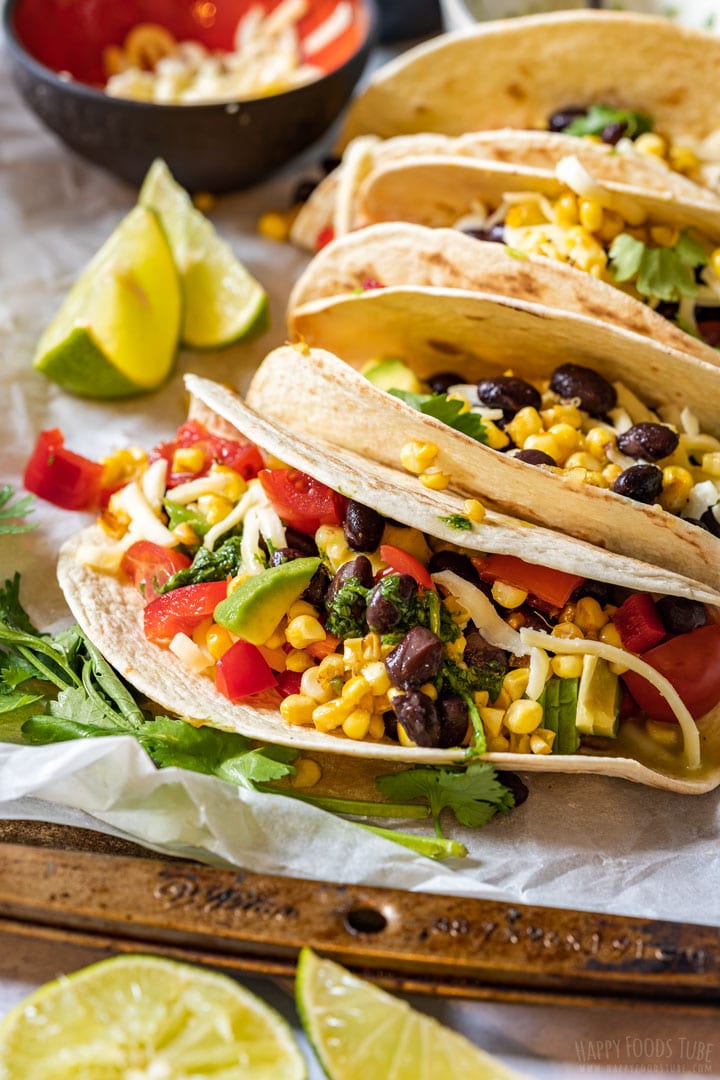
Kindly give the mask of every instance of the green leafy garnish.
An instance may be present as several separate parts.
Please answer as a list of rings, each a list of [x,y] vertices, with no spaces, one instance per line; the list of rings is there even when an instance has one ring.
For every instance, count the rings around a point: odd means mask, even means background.
[[[168,529],[173,530],[183,523],[189,524],[197,536],[202,539],[209,530],[210,525],[204,516],[198,511],[176,503],[169,499],[164,499],[163,506],[168,516]]]
[[[377,788],[387,797],[399,800],[421,798],[427,801],[432,815],[437,837],[443,837],[439,816],[445,808],[450,809],[459,823],[471,828],[476,828],[485,824],[499,811],[506,813],[515,805],[513,793],[499,781],[492,765],[484,762],[475,762],[464,768],[437,768],[421,766],[390,775],[376,777]]]
[[[472,522],[468,517],[460,514],[455,513],[445,516],[440,516],[439,520],[443,523],[454,529],[462,531],[472,531]]]
[[[576,117],[564,130],[565,134],[580,136],[600,136],[608,126],[616,124],[625,124],[624,136],[633,139],[644,133],[652,131],[652,118],[647,114],[625,109],[617,109],[601,103],[591,105],[583,116]]]
[[[327,630],[341,639],[363,637],[367,632],[366,613],[367,599],[370,589],[362,585],[358,577],[352,576],[345,581],[336,592],[331,602],[326,605],[328,616],[326,624]]]
[[[3,485],[0,489],[0,535],[15,535],[28,532],[37,527],[37,523],[29,523],[23,520],[28,514],[33,513],[34,505],[34,500],[31,495],[17,496],[11,485]]]
[[[438,636],[443,643],[452,642],[460,636],[460,630],[437,593],[432,590],[416,591],[408,598],[402,597],[399,586],[400,574],[389,574],[379,582],[377,588],[384,598],[394,605],[400,616],[399,621],[390,632],[382,636],[383,644],[398,644],[409,630],[415,626],[424,626]]]
[[[682,296],[696,296],[698,289],[694,273],[695,268],[708,264],[708,256],[701,244],[685,230],[673,247],[652,247],[626,233],[621,234],[615,238],[609,250],[610,268],[614,279],[619,282],[632,281],[640,294],[649,298],[671,302],[680,300]]]
[[[242,566],[241,537],[235,536],[224,541],[216,550],[212,551],[204,546],[199,547],[190,567],[178,571],[157,591],[164,593],[183,586],[194,584],[221,581],[239,574]]]
[[[486,442],[486,429],[480,417],[476,414],[466,410],[465,402],[449,398],[448,394],[430,395],[420,394],[398,389],[390,389],[389,393],[423,414],[431,416],[437,419],[453,429],[458,431],[481,443]]]

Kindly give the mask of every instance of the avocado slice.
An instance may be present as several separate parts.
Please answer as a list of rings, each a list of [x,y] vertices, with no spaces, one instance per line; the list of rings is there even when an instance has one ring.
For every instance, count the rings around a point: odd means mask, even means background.
[[[566,754],[576,753],[580,743],[576,725],[579,679],[564,679],[553,676],[547,683],[539,699],[543,709],[543,728],[557,733],[552,748],[553,753]]]
[[[248,578],[215,608],[214,617],[216,622],[252,644],[261,645],[270,637],[292,604],[301,597],[322,562],[317,556],[297,559],[268,569]]]
[[[579,685],[576,720],[577,729],[581,734],[615,738],[618,731],[620,706],[622,697],[619,677],[610,670],[608,662],[594,655],[585,655],[583,662],[583,669]]]
[[[386,391],[397,389],[413,393],[421,393],[423,389],[422,383],[406,363],[401,359],[393,357],[385,357],[372,359],[362,368],[362,373],[368,380],[379,388]]]

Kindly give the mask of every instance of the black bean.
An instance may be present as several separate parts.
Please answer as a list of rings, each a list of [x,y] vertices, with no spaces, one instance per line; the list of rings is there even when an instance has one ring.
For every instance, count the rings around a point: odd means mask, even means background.
[[[700,336],[706,343],[715,348],[720,347],[720,311],[717,307],[701,306],[696,306],[694,310],[695,319]]]
[[[488,229],[480,228],[465,228],[461,230],[465,235],[481,241],[495,243],[505,243],[505,228],[502,223],[498,223]]]
[[[584,597],[590,597],[595,599],[602,606],[611,602],[611,592],[610,587],[607,583],[590,580],[586,580],[576,587],[571,594],[568,603],[574,603]]]
[[[674,452],[679,442],[679,435],[668,427],[662,424],[649,422],[643,422],[634,425],[617,437],[617,444],[620,451],[626,455],[651,461],[657,461],[668,456]]]
[[[341,158],[334,156],[330,156],[328,155],[321,160],[321,167],[326,174],[333,172],[341,163]]]
[[[428,567],[430,574],[438,573],[448,570],[471,583],[479,587],[481,583],[479,575],[468,556],[449,550],[442,550],[432,554]]]
[[[541,404],[541,396],[538,390],[528,382],[519,378],[501,375],[493,378],[480,380],[478,384],[478,396],[484,404],[502,409],[504,413],[514,415],[524,407],[530,406],[539,409]]]
[[[583,366],[569,363],[562,365],[556,369],[551,378],[550,388],[563,399],[579,399],[581,408],[594,416],[601,416],[614,408],[617,402],[617,395],[613,386],[602,376],[596,372]]]
[[[275,549],[270,557],[269,562],[269,567],[275,567],[299,558],[305,558],[305,553],[296,548],[287,547]]]
[[[405,688],[419,686],[435,678],[439,673],[443,658],[443,644],[433,632],[421,625],[412,628],[386,658],[385,663],[386,669],[394,686]]]
[[[404,612],[385,593],[391,581],[399,600],[407,602],[417,593],[417,582],[409,575],[395,575],[385,578],[374,587],[368,598],[366,618],[370,628],[380,633],[389,633],[400,621]]]
[[[627,122],[621,121],[608,124],[603,130],[601,134],[601,138],[602,142],[611,145],[616,145],[619,141],[627,132]]]
[[[440,699],[437,704],[440,722],[440,741],[439,745],[443,748],[447,748],[460,746],[463,742],[467,733],[469,718],[469,711],[466,703],[459,695],[453,695],[448,697]]]
[[[709,508],[701,516],[699,524],[713,535],[720,538],[720,524],[713,513],[713,509]]]
[[[466,637],[466,644],[463,656],[465,663],[470,667],[481,668],[490,663],[495,663],[507,668],[507,654],[501,649],[490,645],[477,630],[472,630]]]
[[[385,521],[382,515],[375,510],[351,499],[347,504],[343,527],[346,540],[350,548],[357,551],[374,552],[381,542]]]
[[[385,730],[385,736],[395,741],[398,741],[397,724],[397,717],[395,711],[391,709],[384,712],[383,715],[383,719]]]
[[[322,612],[325,606],[325,601],[331,582],[331,577],[329,572],[325,566],[321,564],[301,598]]]
[[[656,502],[662,491],[663,483],[663,475],[661,470],[654,465],[648,464],[637,464],[626,469],[615,481],[612,488],[613,492],[627,497],[639,502],[650,504]]]
[[[327,593],[326,604],[331,604],[340,588],[352,577],[358,578],[364,587],[371,588],[373,584],[373,575],[372,566],[366,556],[360,555],[341,566],[332,579]]]
[[[520,450],[517,454],[513,455],[516,459],[535,466],[544,465],[556,466],[556,461],[549,455],[541,451],[533,449]]]
[[[318,181],[313,179],[303,179],[297,183],[293,191],[292,198],[292,205],[307,202],[310,197],[313,193],[318,185]]]
[[[667,633],[671,635],[678,635],[688,633],[705,625],[707,621],[707,612],[705,606],[700,602],[687,598],[667,596],[657,601],[656,607]]]
[[[570,105],[571,106],[565,106],[555,111],[550,117],[548,123],[549,130],[555,132],[562,132],[575,120],[586,115],[587,111],[586,107]]]
[[[529,792],[527,787],[517,774],[512,772],[498,771],[497,776],[498,781],[511,790],[515,799],[515,807],[519,806],[527,800]]]
[[[318,555],[318,549],[313,536],[288,527],[285,529],[286,537],[286,542],[288,546],[301,552],[304,557],[314,557]]]
[[[443,371],[430,376],[427,381],[431,389],[433,394],[446,394],[451,386],[464,383],[465,381],[463,377],[456,372]]]
[[[397,696],[393,701],[393,707],[395,711],[398,725],[402,726],[409,739],[418,746],[427,747],[436,747],[440,745],[441,733],[440,721],[435,704],[428,696],[418,690],[410,689],[407,693]]]
[[[557,619],[541,613],[534,607],[526,603],[516,610],[516,613],[522,616],[523,621],[522,626],[527,628],[544,632],[549,632],[557,621]]]

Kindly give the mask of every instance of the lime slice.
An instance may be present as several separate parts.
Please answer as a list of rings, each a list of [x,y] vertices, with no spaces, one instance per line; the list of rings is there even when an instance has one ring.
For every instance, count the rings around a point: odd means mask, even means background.
[[[364,1080],[381,1077],[388,1080],[520,1080],[520,1075],[508,1069],[464,1038],[433,1019],[414,1010],[405,1002],[358,978],[340,966],[318,956],[309,949],[302,949],[295,982],[297,1006],[306,1032],[330,1080]]]
[[[306,1066],[288,1025],[278,1014],[231,979],[205,970],[151,956],[123,956],[106,960],[42,986],[12,1010],[0,1024],[0,1080],[172,1080],[198,1080],[205,1077],[244,1080],[306,1080]]]
[[[199,349],[223,346],[265,329],[267,325],[267,297],[265,291],[238,260],[229,244],[218,236],[211,222],[194,207],[188,194],[176,183],[164,161],[158,159],[152,165],[140,190],[139,203],[158,214],[166,231],[181,278],[184,296],[184,315],[181,337],[185,345]]]
[[[126,396],[154,389],[166,379],[173,367],[181,317],[181,290],[171,251],[155,213],[137,206],[118,226],[72,287],[61,307],[39,341],[33,362],[36,368],[69,391],[84,397],[110,398]]]

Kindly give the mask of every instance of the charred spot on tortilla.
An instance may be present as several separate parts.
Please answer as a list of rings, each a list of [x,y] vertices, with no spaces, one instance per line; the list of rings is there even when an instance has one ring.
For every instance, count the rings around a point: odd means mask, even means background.
[[[520,102],[525,101],[528,96],[526,91],[522,86],[515,83],[507,84],[506,91],[507,95],[515,101]]]
[[[425,341],[431,349],[443,355],[463,355],[464,350],[452,343],[429,338]]]
[[[516,286],[527,295],[536,297],[542,295],[545,291],[542,285],[538,284],[533,274],[522,268],[518,268],[515,272],[516,276]]]

